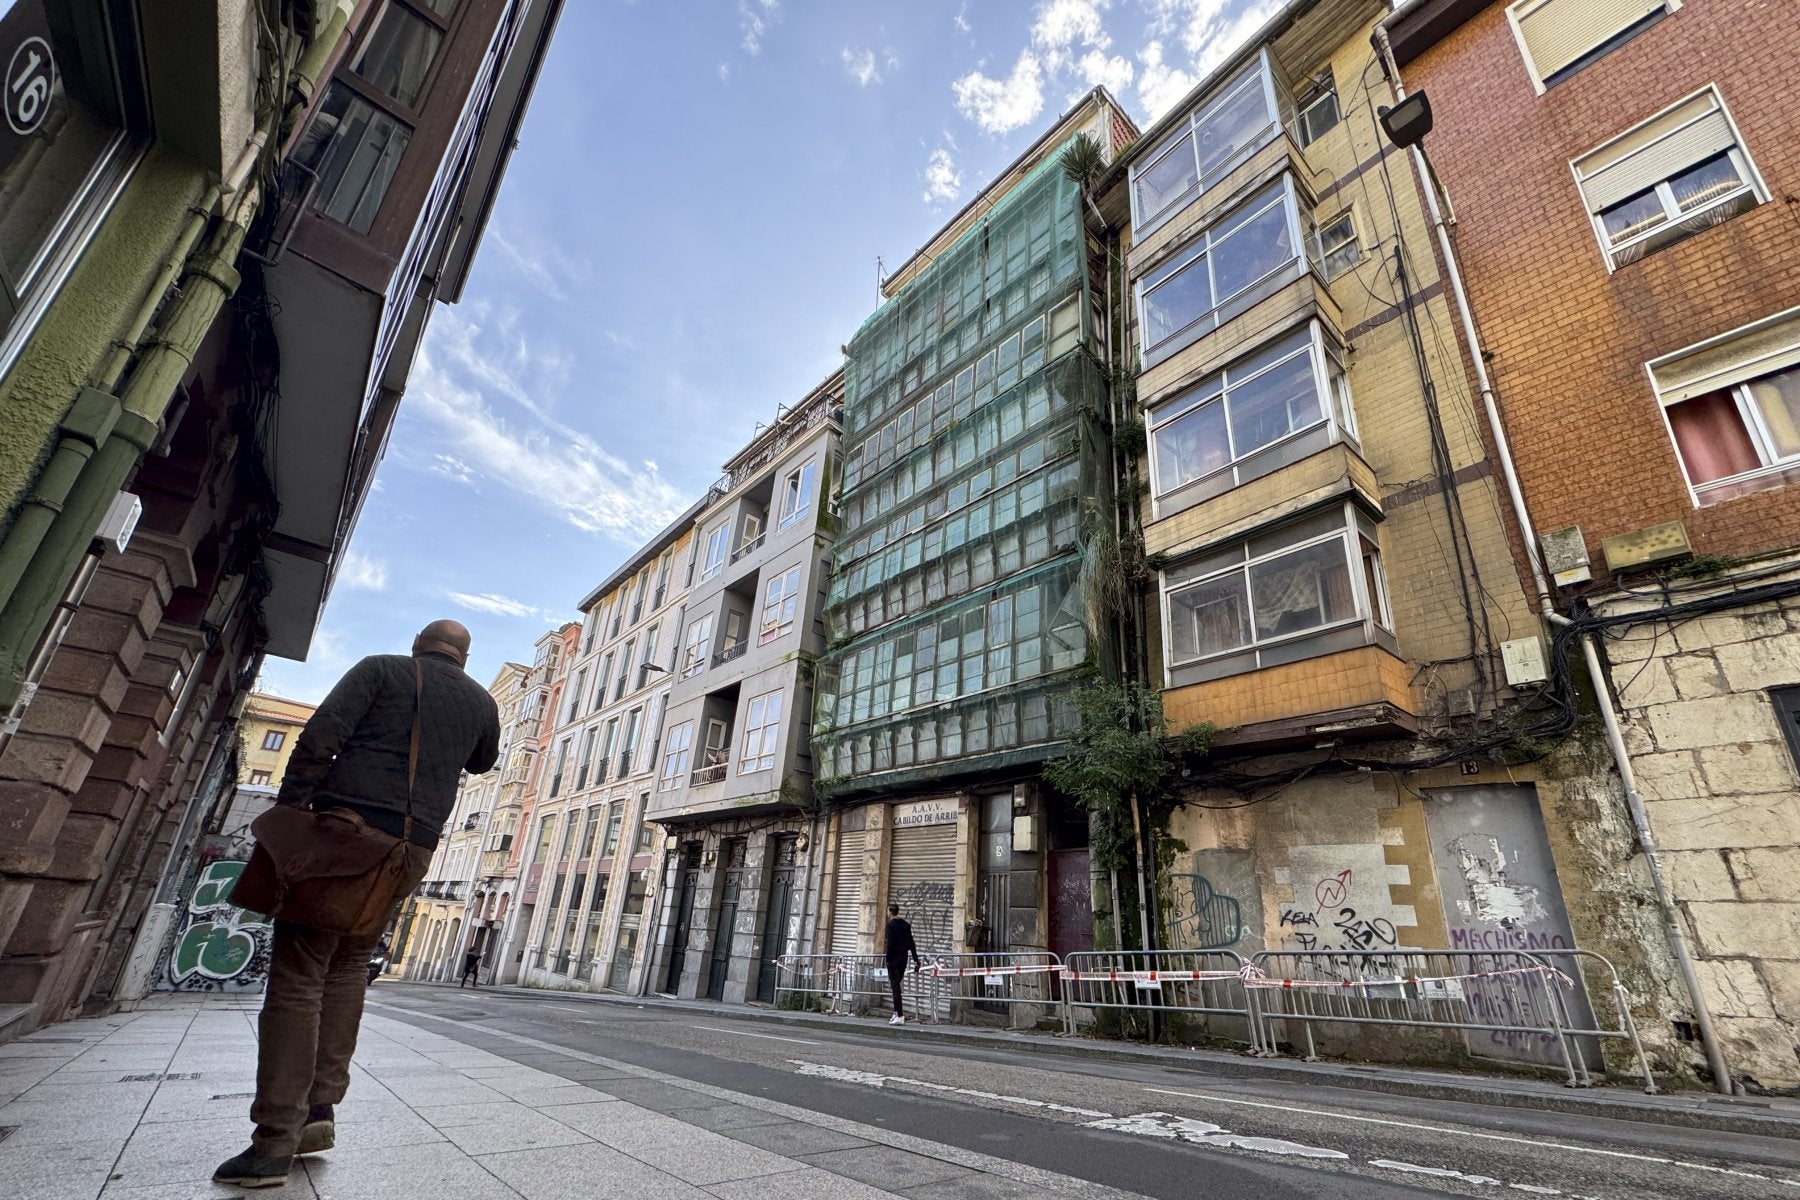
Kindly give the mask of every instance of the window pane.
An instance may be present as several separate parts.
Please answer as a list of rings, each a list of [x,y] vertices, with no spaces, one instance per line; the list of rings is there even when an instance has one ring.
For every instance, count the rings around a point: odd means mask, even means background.
[[[352,68],[361,77],[401,104],[413,108],[443,34],[398,3],[390,2]]]
[[[1722,153],[1670,179],[1669,183],[1678,207],[1684,214],[1705,207],[1741,189],[1745,184],[1730,156]]]
[[[1170,596],[1171,636],[1174,660],[1178,662],[1243,647],[1250,642],[1250,634],[1243,574],[1235,571],[1230,574],[1183,590]]]
[[[1193,151],[1191,137],[1183,137],[1174,147],[1152,166],[1138,176],[1137,187],[1140,218],[1146,220],[1158,213],[1195,185],[1198,180]]]
[[[1654,191],[1648,191],[1603,211],[1600,215],[1607,238],[1615,246],[1664,223],[1667,218],[1660,199]]]
[[[1356,616],[1356,610],[1342,541],[1333,539],[1250,567],[1250,575],[1255,628],[1259,640],[1290,634]]]
[[[1153,458],[1158,494],[1163,495],[1227,466],[1231,460],[1223,401],[1214,400],[1186,414],[1155,432]]]
[[[1670,406],[1667,411],[1674,437],[1691,482],[1701,484],[1755,469],[1763,464],[1744,426],[1734,398],[1729,392],[1716,392]]]
[[[1206,256],[1202,254],[1180,271],[1145,294],[1143,317],[1145,329],[1144,344],[1153,347],[1176,333],[1212,308],[1212,295]]]
[[[1251,219],[1226,238],[1213,244],[1214,271],[1219,300],[1232,296],[1295,257],[1285,203],[1277,203]]]
[[[1784,458],[1800,455],[1800,368],[1793,369],[1752,382],[1748,386],[1752,398],[1770,435],[1771,447],[1777,456]]]
[[[367,233],[411,136],[411,129],[372,108],[341,83],[334,82],[296,150],[296,157],[318,171],[319,179],[313,207],[360,233]]]
[[[1210,175],[1253,141],[1256,136],[1271,124],[1272,116],[1267,109],[1260,72],[1255,72],[1197,122],[1200,169],[1202,175]]]
[[[1322,417],[1310,355],[1300,354],[1242,384],[1228,388],[1231,429],[1238,456],[1244,456],[1259,448],[1319,421]]]

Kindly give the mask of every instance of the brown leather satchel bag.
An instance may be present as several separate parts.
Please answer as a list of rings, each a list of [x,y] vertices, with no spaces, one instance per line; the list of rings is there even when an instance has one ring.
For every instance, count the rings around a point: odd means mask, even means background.
[[[361,817],[343,808],[317,812],[280,804],[259,816],[250,827],[257,841],[251,857],[230,895],[230,902],[245,909],[319,930],[348,935],[367,935],[380,929],[399,896],[410,858],[413,790],[419,749],[423,670],[415,660],[415,704],[408,756],[408,789],[402,837],[395,838],[369,826]]]

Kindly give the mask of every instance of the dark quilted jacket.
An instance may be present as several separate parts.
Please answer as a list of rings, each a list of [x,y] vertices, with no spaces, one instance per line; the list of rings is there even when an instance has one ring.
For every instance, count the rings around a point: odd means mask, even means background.
[[[412,842],[433,848],[453,806],[462,771],[480,774],[492,768],[498,755],[499,726],[497,708],[490,694],[445,655],[427,653],[419,656],[379,655],[362,658],[332,690],[301,732],[283,778],[278,802],[319,808],[350,807],[377,828],[399,837],[407,798],[407,765],[414,710],[415,661],[422,667],[421,737],[412,798],[413,816]]]

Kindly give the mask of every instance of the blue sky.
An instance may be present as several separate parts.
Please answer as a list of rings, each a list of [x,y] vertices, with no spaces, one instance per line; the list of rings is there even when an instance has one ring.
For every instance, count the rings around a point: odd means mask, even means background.
[[[794,0],[569,0],[464,300],[436,311],[395,432],[307,663],[269,659],[262,686],[297,699],[316,700],[362,654],[404,651],[425,621],[452,615],[474,631],[470,672],[486,683],[505,659],[529,661],[535,643],[640,544],[697,498],[776,405],[796,401],[841,363],[840,347],[876,305],[876,257],[897,267],[1093,83],[1105,83],[1141,125],[1160,116],[1279,7],[1277,0],[951,0],[845,4]]]

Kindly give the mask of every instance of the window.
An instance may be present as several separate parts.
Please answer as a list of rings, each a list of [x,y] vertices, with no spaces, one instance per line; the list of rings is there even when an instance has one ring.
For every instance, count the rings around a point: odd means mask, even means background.
[[[1696,506],[1703,506],[1800,481],[1800,309],[1795,309],[1650,363],[1648,368]]]
[[[728,763],[730,754],[729,729],[726,721],[718,719],[709,719],[707,724],[702,766],[709,768],[722,768]]]
[[[366,82],[405,107],[415,109],[431,64],[443,36],[443,29],[435,22],[396,0],[391,0],[365,42],[351,69]]]
[[[694,724],[690,721],[677,726],[669,732],[658,789],[666,791],[682,786],[689,771]]]
[[[1274,90],[1265,52],[1257,62],[1181,122],[1172,136],[1131,170],[1131,197],[1134,223],[1140,238],[1175,212],[1179,202],[1197,193],[1250,151],[1264,144],[1277,128]]]
[[[607,722],[603,732],[598,755],[599,761],[598,773],[595,778],[595,784],[605,782],[612,754],[616,744],[620,721],[615,717]]]
[[[1610,269],[1630,263],[1655,250],[1719,224],[1769,198],[1739,139],[1719,93],[1710,87],[1666,109],[1573,163],[1574,172]]]
[[[587,816],[577,860],[587,860],[591,858],[596,845],[604,806],[595,805],[587,809]]]
[[[799,573],[797,565],[771,579],[766,588],[761,627],[758,644],[762,645],[774,640],[792,628],[797,614]]]
[[[1328,67],[1295,95],[1294,137],[1297,143],[1304,149],[1339,123],[1340,113],[1335,79]]]
[[[593,710],[597,711],[604,704],[607,689],[611,679],[614,658],[614,654],[609,652],[601,660],[599,676],[592,703]]]
[[[1163,573],[1166,654],[1171,667],[1267,647],[1360,622],[1388,629],[1391,623],[1373,527],[1347,504]],[[1287,656],[1272,661],[1253,656],[1239,667],[1246,670],[1294,659]]]
[[[250,772],[249,783],[252,785],[267,785],[271,783],[272,776],[272,772],[268,770],[254,770]]]
[[[1188,504],[1227,491],[1323,447],[1336,433],[1355,438],[1348,386],[1341,366],[1324,341],[1322,327],[1315,321],[1148,409],[1154,494],[1160,507],[1174,494],[1186,491],[1181,500]],[[1290,452],[1260,453],[1315,428],[1320,436],[1296,444]]]
[[[1266,187],[1138,282],[1137,293],[1144,363],[1147,368],[1185,346],[1241,310],[1243,303],[1231,303],[1258,283],[1303,260],[1300,217],[1290,183],[1284,178]]]
[[[618,776],[622,778],[629,774],[638,748],[644,711],[641,706],[630,711],[626,719],[623,747],[620,758]]]
[[[817,463],[809,461],[787,474],[782,485],[779,519],[779,528],[785,528],[807,512],[811,506]]]
[[[711,638],[715,617],[709,613],[697,618],[688,625],[681,663],[680,678],[686,679],[702,671],[706,666],[710,652]]]
[[[532,861],[533,865],[546,861],[549,854],[553,838],[556,820],[556,816],[552,814],[544,817],[539,823],[537,843],[533,852]]]
[[[1507,13],[1533,83],[1540,94],[1649,27],[1680,5],[1680,0],[1517,0],[1508,7]]]
[[[649,571],[647,567],[636,576],[632,604],[628,624],[634,625],[641,619],[645,596],[649,580]]]
[[[640,677],[637,683],[638,688],[647,686],[652,672],[658,670],[660,665],[655,662],[655,656],[658,637],[658,627],[652,626],[645,632],[643,659],[640,669]]]
[[[599,608],[589,609],[585,615],[583,637],[580,653],[586,656],[593,648],[594,642],[601,620],[601,614]]]
[[[705,563],[700,579],[705,580],[718,574],[726,564],[730,538],[730,526],[728,522],[709,532],[706,548]]]
[[[266,751],[280,751],[285,743],[286,733],[281,731],[267,731],[264,737],[261,748]]]
[[[635,849],[637,853],[643,853],[648,851],[652,848],[653,834],[653,826],[647,821],[640,823]],[[639,797],[643,807],[640,811],[647,811],[649,795],[645,793]]]
[[[569,702],[566,714],[565,721],[573,721],[580,715],[581,701],[586,694],[588,674],[587,668],[582,668],[578,673],[575,685],[570,691]]]
[[[608,607],[611,614],[611,620],[607,639],[610,640],[619,634],[624,614],[624,604],[622,590],[608,601]]]
[[[1347,210],[1319,227],[1319,258],[1323,275],[1329,280],[1337,277],[1360,261],[1362,257],[1351,210]]]
[[[573,737],[562,739],[559,748],[556,763],[549,790],[549,796],[554,797],[559,793],[573,742]]]
[[[1770,688],[1770,696],[1778,719],[1797,768],[1800,768],[1800,686]]]
[[[601,853],[603,857],[611,857],[617,851],[623,820],[622,803],[614,802],[609,808],[603,847]]]
[[[575,788],[578,791],[587,786],[598,732],[597,727],[588,727],[583,736],[581,753]]]
[[[742,521],[741,538],[738,549],[733,556],[733,562],[752,552],[762,544],[764,530],[762,514],[752,513],[744,516]]]
[[[325,216],[346,225],[356,232],[367,235],[409,142],[413,129],[369,104],[342,81],[333,81],[305,133],[295,147],[294,158],[318,174],[312,206]]]
[[[751,698],[747,711],[742,755],[739,765],[740,774],[774,768],[783,706],[783,693],[777,691]]]
[[[671,549],[664,552],[658,564],[655,588],[651,606],[652,611],[660,609],[665,601],[672,572],[674,551]]]
[[[620,653],[621,657],[620,670],[613,698],[615,702],[621,699],[626,692],[631,670],[631,666],[635,648],[635,640],[628,640]]]

